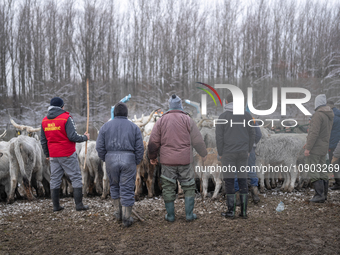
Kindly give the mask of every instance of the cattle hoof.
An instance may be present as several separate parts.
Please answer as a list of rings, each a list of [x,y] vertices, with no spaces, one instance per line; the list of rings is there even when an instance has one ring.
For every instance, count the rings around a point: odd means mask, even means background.
[[[260,188],[260,193],[263,194],[265,193],[265,189],[264,188]]]
[[[10,204],[14,203],[14,199],[10,198],[12,199],[8,199],[7,203]]]

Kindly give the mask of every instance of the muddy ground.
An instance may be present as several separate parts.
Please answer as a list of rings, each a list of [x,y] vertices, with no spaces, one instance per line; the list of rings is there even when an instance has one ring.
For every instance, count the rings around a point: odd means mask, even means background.
[[[78,212],[74,210],[73,199],[67,198],[61,199],[61,204],[65,206],[64,211],[53,213],[51,200],[47,199],[30,202],[24,201],[18,201],[10,205],[0,202],[0,254],[136,254],[267,254],[340,254],[340,191],[330,191],[327,202],[323,204],[310,204],[304,200],[311,197],[314,192],[310,188],[303,191],[286,194],[276,191],[268,191],[261,195],[261,201],[257,206],[249,201],[248,220],[238,218],[231,220],[221,217],[220,213],[226,210],[224,198],[212,202],[209,198],[204,201],[197,195],[195,211],[199,217],[197,221],[187,223],[185,219],[183,199],[176,199],[176,220],[173,224],[164,220],[165,211],[161,197],[147,199],[137,202],[134,208],[145,220],[144,222],[136,221],[132,227],[126,229],[113,219],[113,208],[111,199],[102,200],[98,197],[84,198],[85,203],[91,205],[91,210],[84,212]],[[275,209],[281,200],[285,203],[285,211],[278,213]]]

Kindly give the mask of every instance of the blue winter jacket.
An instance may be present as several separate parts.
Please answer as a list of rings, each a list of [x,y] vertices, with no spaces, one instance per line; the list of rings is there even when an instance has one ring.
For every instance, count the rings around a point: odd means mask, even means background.
[[[135,155],[136,166],[140,163],[143,157],[144,152],[144,148],[142,136],[141,132],[138,126],[127,119],[127,117],[120,116],[116,116],[116,117],[103,125],[100,130],[98,136],[96,144],[96,149],[100,158],[105,162],[105,156],[108,152],[121,151],[126,151],[133,152]]]
[[[331,149],[335,149],[340,140],[340,110],[335,107],[332,108],[334,115],[333,125],[332,127],[330,139],[329,148]]]

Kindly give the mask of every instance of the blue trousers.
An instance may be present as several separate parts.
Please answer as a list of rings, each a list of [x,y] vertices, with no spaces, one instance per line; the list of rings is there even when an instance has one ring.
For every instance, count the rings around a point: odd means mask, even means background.
[[[110,182],[110,193],[112,199],[116,199],[120,198],[121,205],[128,207],[133,206],[135,201],[134,196],[135,195],[134,190],[136,178],[136,171],[135,154],[131,152],[119,151],[109,152],[105,155],[106,169]]]
[[[248,160],[248,165],[250,168],[250,172],[248,172],[248,177],[250,180],[250,185],[253,186],[258,186],[258,178],[256,172],[256,171],[253,167],[255,166],[256,158],[255,152],[255,148],[254,147],[250,153]],[[235,192],[239,191],[239,187],[237,177],[236,179],[236,175],[235,178],[234,184]]]

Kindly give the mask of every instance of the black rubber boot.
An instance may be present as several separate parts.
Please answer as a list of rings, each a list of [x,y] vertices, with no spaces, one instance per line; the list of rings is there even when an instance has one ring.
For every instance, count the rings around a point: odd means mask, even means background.
[[[325,202],[324,189],[324,181],[322,180],[318,180],[314,182],[313,181],[313,186],[315,191],[315,195],[314,196],[311,200],[308,201],[318,203],[323,203]]]
[[[83,196],[82,192],[82,188],[74,188],[73,190],[73,194],[76,206],[76,211],[88,210],[89,208],[89,206],[83,205],[82,200]]]
[[[335,181],[333,185],[330,189],[333,190],[340,190],[340,179],[336,178],[335,177]]]
[[[256,186],[252,186],[251,189],[252,198],[255,205],[256,204],[260,202],[258,187]]]
[[[60,211],[64,209],[64,207],[60,206],[59,202],[60,194],[60,189],[51,189],[51,197],[53,204],[53,212]]]
[[[245,219],[249,218],[247,216],[247,210],[248,198],[248,194],[240,194],[241,206],[241,213],[238,215],[244,219]]]
[[[124,206],[122,206],[122,219],[124,227],[130,227],[132,224],[134,220],[133,219],[131,216],[132,212],[132,206],[128,207]]]
[[[328,190],[329,184],[329,180],[325,181],[324,179],[324,192],[325,200],[327,200]]]
[[[227,203],[228,211],[224,213],[222,213],[220,214],[226,218],[231,218],[231,219],[235,218],[236,201],[236,195],[234,194],[227,194]]]

